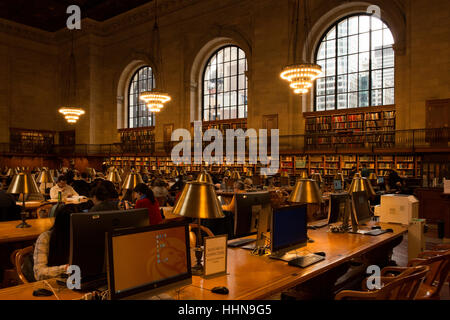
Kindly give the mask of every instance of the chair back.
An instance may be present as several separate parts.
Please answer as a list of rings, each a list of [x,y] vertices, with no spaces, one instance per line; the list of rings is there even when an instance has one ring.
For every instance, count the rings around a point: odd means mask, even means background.
[[[368,292],[364,292],[344,290],[338,293],[335,298],[337,300],[342,300],[346,299],[353,300],[414,300],[421,285],[430,269],[428,266],[418,266],[416,267],[412,267],[407,271],[396,277],[390,282],[378,290]]]
[[[191,247],[195,247],[197,243],[197,232],[192,231],[192,229],[198,229],[195,231],[198,231],[199,225],[195,223],[190,223],[189,226],[189,235]],[[208,237],[214,237],[214,235],[212,231],[208,228],[204,226],[200,225],[200,231],[206,233]]]
[[[434,289],[430,297],[431,298],[439,296],[441,290],[448,277],[450,269],[450,250],[445,251],[428,251],[421,253],[417,259],[414,259],[409,262],[408,266],[429,266],[430,270],[425,279],[424,284],[434,288]]]
[[[15,266],[17,274],[19,278],[24,284],[36,281],[34,277],[33,268],[33,245],[28,247],[24,248],[17,251],[15,257]]]

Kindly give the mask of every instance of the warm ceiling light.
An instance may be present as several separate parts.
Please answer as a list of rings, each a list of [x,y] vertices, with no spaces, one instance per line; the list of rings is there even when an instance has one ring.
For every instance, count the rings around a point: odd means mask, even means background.
[[[163,108],[165,103],[170,102],[171,98],[168,94],[160,92],[154,91],[145,91],[140,94],[139,98],[147,104],[147,106],[151,112],[158,112]]]
[[[64,115],[64,116],[68,123],[76,123],[79,119],[80,116],[85,114],[85,112],[83,109],[79,108],[76,108],[64,107],[59,109],[59,112]]]
[[[321,75],[322,71],[322,67],[316,64],[304,63],[306,64],[299,64],[287,66],[281,71],[280,77],[285,80],[290,82],[290,88],[294,89],[294,93],[298,94],[302,94],[307,93],[312,86],[314,81]]]

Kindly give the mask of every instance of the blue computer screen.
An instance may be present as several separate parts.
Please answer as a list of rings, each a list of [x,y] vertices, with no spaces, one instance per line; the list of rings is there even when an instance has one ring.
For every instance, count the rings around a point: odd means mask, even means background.
[[[271,249],[274,252],[291,247],[299,246],[307,242],[307,209],[306,205],[294,205],[296,206],[283,207],[273,211]]]
[[[340,180],[334,180],[334,189],[335,191],[339,191],[342,190],[342,181]]]

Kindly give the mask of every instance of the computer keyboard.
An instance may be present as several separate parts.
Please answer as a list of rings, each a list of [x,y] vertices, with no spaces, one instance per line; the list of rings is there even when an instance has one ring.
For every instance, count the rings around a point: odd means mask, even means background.
[[[256,242],[256,239],[250,239],[246,238],[244,239],[232,240],[228,241],[227,245],[232,248],[239,247],[255,242]]]
[[[288,262],[288,265],[293,266],[304,268],[321,261],[325,260],[326,259],[322,256],[314,254],[308,254],[308,255],[296,257]]]
[[[321,220],[310,223],[308,223],[308,228],[315,229],[319,229],[328,226],[328,219],[324,219],[326,220]]]

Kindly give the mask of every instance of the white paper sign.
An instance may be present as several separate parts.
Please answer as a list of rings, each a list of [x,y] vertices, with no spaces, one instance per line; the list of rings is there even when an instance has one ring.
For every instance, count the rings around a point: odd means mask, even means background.
[[[205,244],[205,254],[204,275],[205,277],[218,274],[226,273],[227,267],[227,235],[222,235],[220,236],[210,237],[204,238]]]

